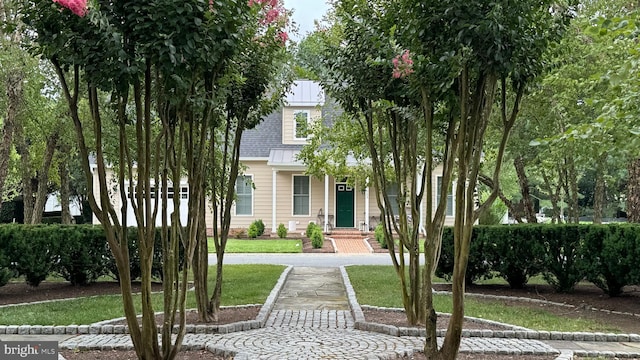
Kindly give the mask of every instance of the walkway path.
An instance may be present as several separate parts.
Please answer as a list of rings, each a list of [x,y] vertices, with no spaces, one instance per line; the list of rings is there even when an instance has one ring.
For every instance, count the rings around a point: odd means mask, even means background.
[[[234,356],[235,360],[254,359],[394,359],[399,356],[408,355],[423,347],[423,336],[391,336],[376,332],[356,330],[355,325],[362,316],[344,268],[290,267],[285,272],[262,308],[271,310],[262,328],[223,334],[189,333],[184,340],[184,348],[206,348],[215,353]],[[463,337],[460,352],[511,354],[556,354],[558,359],[570,360],[574,350],[582,354],[598,354],[621,357],[640,356],[640,341],[628,342],[545,341],[516,337],[479,337]],[[47,335],[38,337],[38,341],[45,340],[60,341],[60,348],[97,349],[124,349],[132,347],[129,336],[124,334],[89,334],[51,338]],[[3,335],[0,330],[0,340],[37,339],[33,336]]]

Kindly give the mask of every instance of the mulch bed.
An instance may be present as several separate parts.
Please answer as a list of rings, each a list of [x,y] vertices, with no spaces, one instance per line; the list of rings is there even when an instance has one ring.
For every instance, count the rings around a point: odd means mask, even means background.
[[[313,248],[311,241],[309,238],[304,237],[303,239],[302,237],[303,247],[303,253],[335,253],[335,250],[331,241],[330,241],[325,238],[325,240],[323,243],[323,247],[321,248]]]

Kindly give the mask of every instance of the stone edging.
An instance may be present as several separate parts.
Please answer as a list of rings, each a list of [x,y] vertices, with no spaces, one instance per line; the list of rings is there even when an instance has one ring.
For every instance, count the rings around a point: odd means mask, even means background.
[[[523,302],[552,305],[557,306],[576,309],[577,308],[575,305],[563,303],[549,301],[540,299],[536,299],[525,297],[511,297],[507,296],[493,295],[473,293],[466,293],[465,296],[475,297],[482,298],[504,300],[515,300]],[[592,307],[587,307],[584,309],[588,310],[602,312],[608,314],[636,317],[640,320],[640,314],[625,312],[615,311],[603,309]],[[433,294],[442,294],[449,295],[452,293],[449,291],[434,291]]]
[[[113,322],[125,320],[127,318],[122,318],[112,319],[94,323],[89,325],[44,326],[42,325],[0,325],[0,335],[4,334],[27,335],[73,335],[96,334],[128,334],[128,325],[114,325]],[[213,334],[217,333],[222,334],[241,331],[245,331],[264,327],[269,316],[289,274],[293,267],[289,265],[283,272],[259,312],[256,319],[221,325],[186,325],[185,333],[198,334]],[[259,304],[253,305],[242,305],[238,307],[258,306]],[[173,333],[177,333],[177,328],[175,328]]]

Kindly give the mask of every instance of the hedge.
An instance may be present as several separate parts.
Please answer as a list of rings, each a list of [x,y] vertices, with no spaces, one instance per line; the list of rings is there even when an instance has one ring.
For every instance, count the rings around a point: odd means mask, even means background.
[[[79,225],[32,225],[9,224],[0,226],[0,286],[5,285],[10,278],[22,275],[30,285],[37,286],[50,275],[58,274],[74,285],[83,285],[96,281],[100,276],[107,275],[118,279],[118,274],[114,259],[108,247],[104,232],[101,226]],[[141,276],[139,260],[137,228],[128,228],[131,277],[134,281]],[[152,276],[162,280],[162,249],[160,229],[156,230]],[[181,245],[180,254],[182,259],[185,252]]]
[[[559,292],[570,292],[579,281],[587,279],[611,296],[618,296],[625,285],[640,285],[640,268],[635,260],[640,258],[640,224],[581,225],[567,224],[560,225],[538,224],[515,225],[477,226],[473,229],[466,279],[468,283],[496,275],[505,279],[511,287],[518,288],[524,287],[530,277],[540,274]],[[453,270],[453,232],[451,228],[445,228],[441,255],[436,274],[449,279]]]

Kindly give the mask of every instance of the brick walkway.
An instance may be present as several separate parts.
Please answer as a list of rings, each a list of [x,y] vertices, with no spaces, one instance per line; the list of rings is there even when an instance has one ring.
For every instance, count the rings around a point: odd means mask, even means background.
[[[350,230],[342,230],[338,229],[333,231],[332,234],[326,236],[331,239],[332,239],[337,253],[353,253],[357,254],[362,253],[371,253],[372,249],[368,245],[365,240],[365,236],[361,235],[360,231]]]

